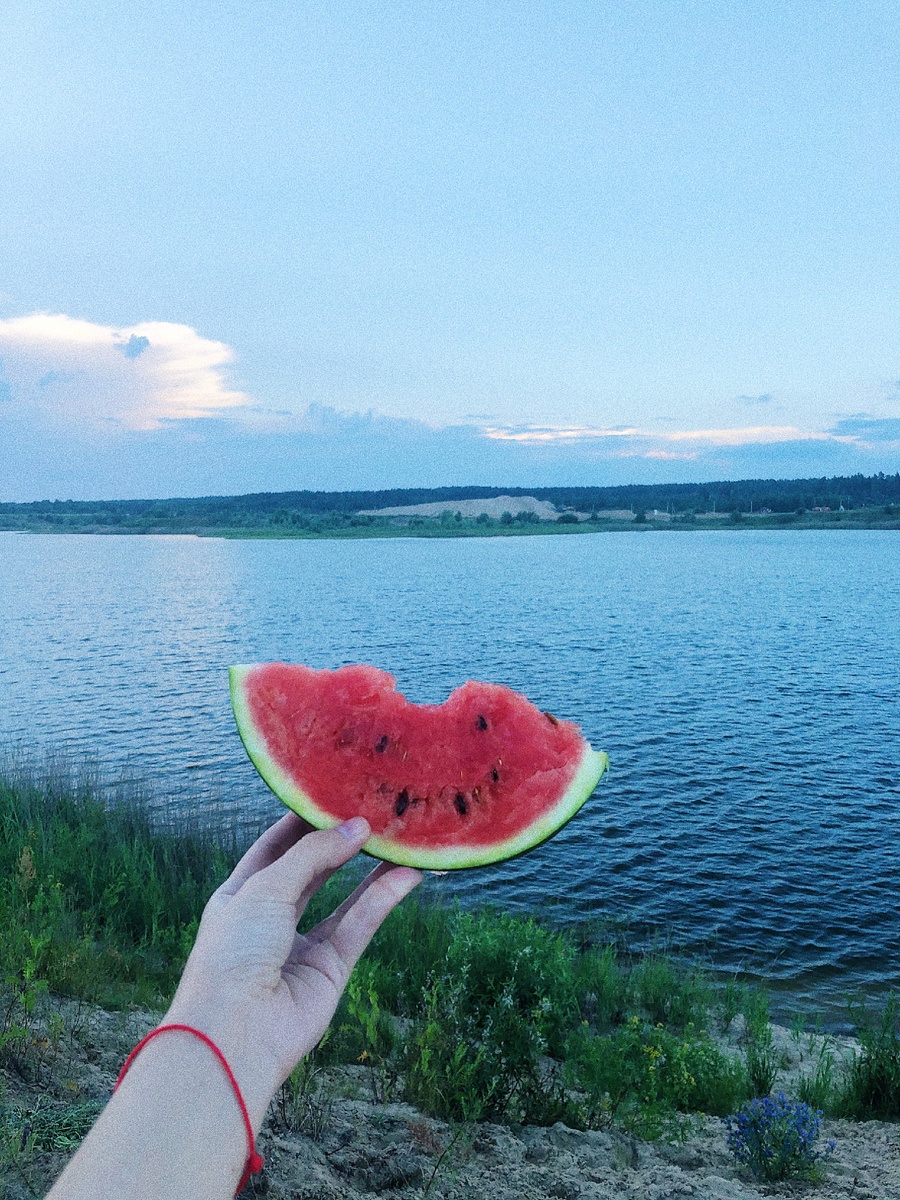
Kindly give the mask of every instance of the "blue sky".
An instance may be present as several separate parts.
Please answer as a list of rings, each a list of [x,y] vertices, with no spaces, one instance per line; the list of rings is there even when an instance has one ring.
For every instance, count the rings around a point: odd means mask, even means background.
[[[893,2],[666,0],[416,3],[121,0],[0,0],[0,500],[478,483],[515,486],[830,474],[900,469],[900,87],[900,11]]]

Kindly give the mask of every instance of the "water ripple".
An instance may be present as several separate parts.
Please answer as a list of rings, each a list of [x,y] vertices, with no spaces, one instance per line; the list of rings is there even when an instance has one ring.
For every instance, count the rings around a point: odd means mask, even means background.
[[[764,974],[796,1001],[836,1012],[848,994],[900,986],[900,781],[897,665],[900,660],[900,575],[893,533],[718,532],[646,537],[639,534],[459,541],[235,542],[182,538],[0,537],[0,737],[33,753],[63,747],[152,779],[161,805],[214,809],[222,821],[252,827],[279,812],[243,753],[230,716],[225,669],[231,662],[281,659],[321,666],[368,660],[393,671],[411,699],[436,702],[464,678],[492,678],[524,691],[540,706],[580,722],[592,742],[611,751],[612,772],[583,814],[550,843],[522,860],[428,885],[524,911],[539,906],[563,920],[591,919],[627,929],[638,944],[663,936],[689,953],[706,954],[718,970]]]

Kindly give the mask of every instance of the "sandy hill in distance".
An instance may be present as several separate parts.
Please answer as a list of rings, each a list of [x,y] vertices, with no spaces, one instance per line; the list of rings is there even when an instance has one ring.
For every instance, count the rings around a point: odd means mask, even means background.
[[[484,514],[498,520],[506,511],[514,516],[522,512],[535,513],[541,521],[556,521],[561,511],[551,503],[529,496],[501,496],[484,499],[464,499],[452,501],[431,502],[412,505],[360,510],[360,514],[384,517],[440,517],[444,512],[459,513],[463,518],[472,519]],[[597,512],[598,517],[615,520],[633,520],[635,515],[630,509],[610,509]],[[667,514],[657,514],[648,512],[648,519],[669,519]],[[588,520],[591,514],[577,511],[578,520]]]
[[[465,518],[474,518],[484,513],[498,520],[505,511],[514,515],[520,512],[534,512],[541,520],[556,520],[559,514],[554,505],[530,496],[499,496],[486,499],[469,499],[427,503],[378,509],[362,510],[362,515],[387,516],[415,516],[438,517],[445,512],[459,513]]]

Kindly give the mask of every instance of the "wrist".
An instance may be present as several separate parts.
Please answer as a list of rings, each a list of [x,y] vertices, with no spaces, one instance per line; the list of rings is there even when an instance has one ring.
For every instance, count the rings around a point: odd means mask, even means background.
[[[233,1013],[226,1018],[218,1016],[205,1007],[198,1011],[189,1005],[177,1004],[177,997],[159,1025],[183,1024],[197,1030],[208,1037],[219,1050],[230,1068],[245,1103],[254,1132],[259,1133],[269,1105],[281,1081],[261,1051],[251,1023],[237,1020]],[[195,1044],[194,1060],[206,1062],[203,1069],[213,1073],[217,1072],[225,1079],[224,1069],[212,1050],[190,1034],[174,1030],[154,1040],[160,1042],[172,1039],[187,1039]],[[237,1101],[232,1098],[237,1110]]]
[[[175,1196],[218,1197],[233,1194],[236,1183],[260,1165],[255,1148],[255,1136],[260,1120],[251,1108],[244,1114],[234,1084],[214,1049],[187,1029],[166,1027],[165,1021],[135,1048],[122,1071],[113,1096],[91,1133],[61,1179],[61,1196],[138,1200],[148,1196]],[[110,1145],[116,1147],[115,1188],[97,1189],[97,1159],[102,1163]]]

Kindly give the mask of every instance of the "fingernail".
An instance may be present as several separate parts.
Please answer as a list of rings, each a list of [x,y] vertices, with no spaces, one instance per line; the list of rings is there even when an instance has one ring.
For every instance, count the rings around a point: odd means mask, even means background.
[[[361,817],[355,817],[337,826],[338,830],[350,841],[357,841],[364,840],[369,836],[370,828],[367,821]]]

